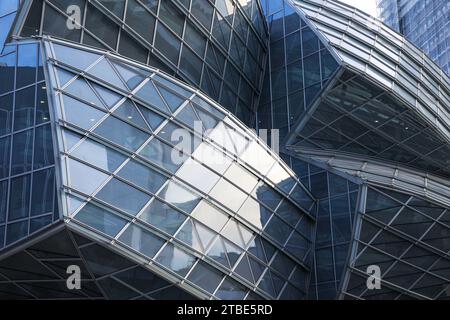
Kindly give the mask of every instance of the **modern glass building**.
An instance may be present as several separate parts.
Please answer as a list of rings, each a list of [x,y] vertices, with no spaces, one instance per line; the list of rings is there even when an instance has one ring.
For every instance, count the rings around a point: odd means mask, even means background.
[[[426,53],[448,74],[450,74],[450,2],[445,0],[377,0],[379,16],[390,27],[404,35],[409,40],[420,48]]]
[[[108,0],[9,0],[0,2],[0,299],[448,299],[450,282],[450,79],[443,70],[402,36],[374,18],[337,1],[307,0]],[[367,267],[375,265],[381,270],[381,289],[367,288]],[[81,271],[81,289],[68,289],[67,268],[76,265]],[[254,128],[268,134],[268,140],[256,134]]]

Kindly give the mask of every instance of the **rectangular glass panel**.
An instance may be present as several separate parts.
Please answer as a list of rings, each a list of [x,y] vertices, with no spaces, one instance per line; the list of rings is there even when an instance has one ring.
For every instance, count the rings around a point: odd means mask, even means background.
[[[154,256],[161,247],[163,245],[164,241],[160,238],[146,230],[145,230],[138,226],[131,224],[123,233],[119,238],[119,240],[136,250],[151,258]]]
[[[121,209],[130,214],[135,215],[139,212],[146,203],[150,200],[150,196],[140,191],[117,179],[113,178],[110,182],[107,183],[105,187],[99,191],[96,195],[97,198],[102,200],[116,207]]]

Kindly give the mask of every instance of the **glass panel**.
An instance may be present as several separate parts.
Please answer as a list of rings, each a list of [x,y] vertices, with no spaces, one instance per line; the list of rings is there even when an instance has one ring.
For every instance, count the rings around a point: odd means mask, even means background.
[[[212,197],[234,211],[237,211],[241,206],[247,197],[247,195],[231,184],[223,179],[221,179],[214,187],[210,193]]]
[[[11,132],[13,109],[13,94],[9,94],[4,96],[0,97],[0,136],[4,135]],[[4,73],[3,69],[1,72]]]
[[[82,160],[92,164],[104,170],[112,172],[114,171],[125,161],[126,157],[118,152],[92,140],[86,139],[70,154]]]
[[[119,27],[111,21],[107,16],[103,14],[92,5],[88,4],[87,12],[86,16],[85,27],[99,38],[103,40],[111,49],[116,49],[117,39],[119,31]]]
[[[11,180],[10,191],[10,196],[9,211],[8,220],[10,221],[15,220],[20,218],[24,218],[29,216],[29,204],[31,183],[30,182],[30,175],[25,175]]]
[[[176,176],[185,181],[189,183],[196,188],[206,193],[208,193],[216,183],[220,177],[211,171],[200,164],[189,158],[178,171],[176,174]]]
[[[130,90],[132,90],[138,86],[145,78],[143,72],[144,74],[144,72],[135,68],[110,59],[109,61],[112,63],[115,68],[119,73],[124,80]]]
[[[35,136],[34,159],[34,169],[36,169],[48,166],[54,163],[53,144],[52,137],[51,128],[50,124],[42,126],[35,128]]]
[[[146,123],[140,113],[131,101],[127,99],[127,100],[114,111],[114,114],[124,120],[131,122],[137,126],[145,130],[148,130],[148,127]]]
[[[292,231],[292,230],[289,226],[276,216],[272,216],[272,218],[269,223],[265,229],[266,233],[270,235],[274,240],[282,244],[284,244]]]
[[[200,260],[189,275],[188,279],[197,285],[210,293],[214,293],[213,292],[219,284],[223,277],[223,275],[205,263]]]
[[[160,4],[159,15],[160,19],[164,22],[177,34],[178,34],[181,38],[184,24],[184,17],[182,13],[171,3],[163,0]]]
[[[146,203],[150,200],[150,196],[140,191],[117,179],[113,178],[113,179],[105,185],[96,195],[97,198],[102,200],[116,207],[121,209],[129,214],[136,215]]]
[[[133,160],[131,160],[122,168],[118,174],[121,177],[128,180],[136,185],[145,189],[153,193],[157,192],[162,185],[166,181],[166,177],[152,169],[144,165]]]
[[[238,214],[251,223],[257,227],[262,229],[265,225],[269,219],[272,214],[272,212],[253,199],[249,197],[239,211]]]
[[[10,160],[10,156],[11,138],[10,136],[6,136],[8,137],[0,138],[0,178],[3,178],[9,176],[9,172],[10,168],[9,169]]]
[[[247,291],[244,287],[237,282],[228,277],[226,277],[226,278],[222,283],[215,295],[220,299],[227,300],[242,300],[244,297]]]
[[[78,78],[74,81],[66,88],[64,90],[72,95],[85,101],[90,105],[94,105],[100,108],[104,108],[104,105],[88,84],[83,78]]]
[[[100,55],[72,48],[54,43],[52,43],[56,56],[57,60],[81,70],[85,70],[89,66],[95,62],[100,56]]]
[[[36,124],[38,124],[46,122],[50,120],[50,116],[49,112],[46,85],[45,83],[41,83],[37,85],[37,91],[36,112]]]
[[[32,126],[34,123],[35,98],[35,86],[20,90],[15,93],[15,101],[14,124],[14,130],[20,130]]]
[[[155,131],[159,126],[159,125],[166,119],[152,111],[147,108],[137,104],[138,108],[151,128],[151,129]]]
[[[0,224],[5,222],[6,220],[7,203],[8,191],[8,179],[4,181],[0,182]],[[3,243],[3,239],[0,235],[0,247],[2,247]]]
[[[200,161],[219,173],[219,174],[223,174],[225,172],[232,162],[233,161],[229,158],[222,152],[218,150],[206,143],[201,143],[198,147],[193,154],[193,157]]]
[[[165,113],[170,113],[167,107],[163,101],[157,90],[151,81],[146,82],[144,85],[135,95],[139,98],[146,103],[151,105],[164,112]]]
[[[104,58],[98,62],[92,67],[88,70],[89,74],[102,80],[111,85],[121,89],[125,91],[129,91],[127,89],[114,70],[106,58]]]
[[[36,81],[36,73],[38,49],[38,45],[34,43],[32,44],[26,44],[18,46],[18,59],[17,63],[16,84],[16,89],[33,83]]]
[[[124,227],[127,221],[112,213],[106,210],[88,203],[80,211],[74,218],[96,229],[101,232],[113,237]]]
[[[45,170],[33,173],[32,203],[31,204],[31,216],[39,215],[53,211],[53,198],[55,187],[54,168]]]
[[[134,249],[151,258],[154,256],[164,243],[164,241],[160,238],[146,230],[143,229],[133,224],[131,224],[123,233],[118,240],[128,245]]]
[[[250,193],[256,185],[258,181],[258,179],[253,175],[236,163],[233,163],[228,170],[225,175],[225,177],[229,179],[237,185],[238,185],[247,192]]]
[[[170,180],[163,189],[158,195],[159,196],[169,203],[186,212],[189,213],[193,210],[200,200],[200,197],[178,184]]]
[[[175,173],[176,171],[187,158],[187,156],[180,152],[170,147],[166,144],[155,138],[154,138],[140,151],[140,155],[144,157],[170,172]]]
[[[26,236],[28,232],[28,220],[20,222],[9,224],[8,224],[7,228],[6,239],[6,243],[7,245],[12,243]]]
[[[18,133],[13,136],[13,147],[12,151],[11,174],[13,175],[32,170],[31,169],[31,165],[33,152],[33,130],[31,129],[26,131]]]
[[[94,132],[103,136],[109,140],[123,147],[134,151],[138,149],[147,139],[149,135],[142,131],[129,125],[122,121],[110,116],[97,127]]]
[[[228,216],[223,213],[214,207],[203,200],[201,201],[192,214],[192,217],[194,217],[217,232],[221,232],[220,231],[228,220]]]
[[[156,261],[184,277],[193,265],[195,261],[195,257],[181,250],[169,243],[166,246],[157,257]]]
[[[50,6],[46,6],[45,14],[42,29],[42,33],[51,35],[56,37],[65,39],[76,42],[80,41],[81,32],[80,28],[74,28],[70,29],[65,27],[59,27],[62,26],[66,26],[67,18],[56,10]],[[33,35],[37,33],[39,28],[39,24],[36,20],[35,26],[31,27],[34,29]],[[87,66],[87,64],[75,59],[73,63],[77,64],[77,63],[81,66]],[[70,59],[67,61],[63,61],[66,63],[71,64]],[[32,9],[36,9],[41,10],[37,6]],[[75,26],[78,25],[74,23]]]
[[[186,216],[177,210],[172,208],[167,204],[160,201],[154,198],[149,206],[145,208],[139,218],[172,235],[176,232],[186,218]]]
[[[101,172],[72,159],[68,159],[67,164],[69,175],[69,185],[74,188],[88,195],[92,194],[107,178],[108,176]],[[86,179],[87,176],[90,179]]]
[[[162,87],[157,85],[157,87],[162,96],[172,112],[173,112],[178,109],[178,107],[185,101],[170,91]]]
[[[133,29],[146,40],[150,43],[154,42],[153,41],[153,36],[155,24],[155,18],[149,13],[145,10],[134,0],[129,0],[127,5],[126,24],[128,25]],[[145,5],[150,1],[143,1]]]
[[[273,210],[275,209],[280,202],[282,198],[281,195],[276,192],[268,185],[262,182],[260,182],[258,186],[253,190],[252,195],[261,202],[266,205]]]
[[[62,94],[64,106],[64,112],[65,120],[83,129],[88,130],[98,122],[105,114],[105,113],[97,109],[91,107],[77,100]]]
[[[180,50],[180,41],[165,27],[161,24],[159,24],[157,30],[155,42],[155,47],[171,62],[175,65],[178,65],[178,57]]]
[[[192,0],[192,4],[191,9],[192,13],[208,31],[209,31],[211,27],[211,23],[213,12],[213,8],[209,2],[207,2],[200,0]]]

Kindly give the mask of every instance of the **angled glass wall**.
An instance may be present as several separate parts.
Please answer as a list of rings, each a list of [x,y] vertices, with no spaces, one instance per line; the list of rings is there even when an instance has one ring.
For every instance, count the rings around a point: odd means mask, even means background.
[[[258,128],[279,130],[280,142],[284,139],[300,118],[303,113],[308,111],[312,101],[325,85],[338,67],[338,63],[336,59],[325,46],[322,39],[307,25],[292,2],[284,1],[263,1],[263,6],[266,13],[266,18],[269,28],[269,57],[267,61],[263,88],[258,111]]]
[[[50,224],[59,217],[55,192],[55,177],[53,143],[47,95],[47,85],[44,80],[40,44],[36,42],[30,42],[17,45],[13,44],[6,45],[0,58],[0,207],[0,248],[10,245],[18,241]],[[3,5],[0,9],[8,9]]]
[[[50,74],[57,116],[60,120],[58,137],[63,171],[64,211],[71,227],[91,230],[100,237],[148,261],[161,272],[186,282],[186,286],[202,297],[249,299],[256,293],[262,298],[299,299],[306,296],[312,257],[312,235],[314,199],[289,168],[228,112],[191,88],[163,74],[100,51],[85,50],[57,42],[46,42],[46,50],[51,62]]]
[[[440,205],[415,196],[387,189],[373,187],[369,187],[364,191],[365,205],[358,212],[356,221],[357,226],[348,273],[342,288],[342,299],[448,299],[450,282],[450,260],[447,255],[450,242],[449,208]],[[378,265],[381,270],[381,290],[368,290],[366,285],[367,277],[366,269],[369,265]]]
[[[16,32],[25,38],[34,35],[49,35],[116,52],[131,59],[162,69],[199,88],[239,117],[245,123],[253,127],[255,111],[261,88],[262,77],[267,47],[267,35],[259,1],[216,0],[160,1],[121,0],[115,1],[85,1],[36,0],[24,2],[23,9],[30,8],[21,25],[16,26]]]
[[[316,165],[309,160],[291,157],[291,161],[287,162],[306,187],[310,189],[314,197],[318,199],[318,209],[316,219],[314,244],[315,248],[314,263],[308,299],[333,299],[337,298],[342,277],[347,265],[347,258],[352,238],[352,232],[354,225],[354,218],[357,205],[361,181],[357,179],[346,178]]]

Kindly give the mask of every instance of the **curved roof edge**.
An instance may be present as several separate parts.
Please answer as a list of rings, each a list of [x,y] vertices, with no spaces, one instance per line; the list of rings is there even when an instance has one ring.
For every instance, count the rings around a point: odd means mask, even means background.
[[[404,101],[414,110],[442,132],[446,137],[450,137],[450,79],[425,53],[421,51],[402,36],[385,25],[377,19],[354,8],[333,0],[305,0],[299,1],[291,0],[303,14],[317,32],[327,39],[330,46],[343,61],[344,67],[362,74],[394,94],[399,99]]]
[[[354,177],[359,178],[368,183],[393,188],[420,196],[446,206],[450,208],[450,200],[448,196],[450,193],[450,182],[440,177],[423,172],[407,168],[402,166],[390,164],[380,161],[376,161],[337,154],[333,154],[325,152],[314,152],[308,152],[308,158],[324,164],[329,167]]]

